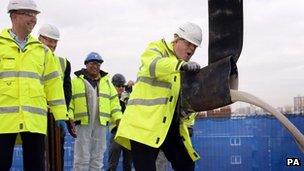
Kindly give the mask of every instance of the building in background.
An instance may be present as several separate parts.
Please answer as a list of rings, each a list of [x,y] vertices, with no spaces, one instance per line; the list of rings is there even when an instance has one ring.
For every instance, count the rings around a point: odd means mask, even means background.
[[[293,106],[289,105],[285,105],[287,106],[284,106],[284,112],[282,113],[287,114],[293,114],[294,113]]]
[[[255,106],[251,104],[245,107],[242,107],[238,108],[233,111],[233,116],[244,116],[259,115],[267,115],[268,113],[263,109],[259,107]]]
[[[300,113],[304,113],[304,96],[296,96],[298,97],[294,97],[294,113],[298,114]]]

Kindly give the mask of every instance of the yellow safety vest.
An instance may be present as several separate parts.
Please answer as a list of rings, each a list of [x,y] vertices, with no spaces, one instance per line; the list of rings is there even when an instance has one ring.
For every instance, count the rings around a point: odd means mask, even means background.
[[[128,140],[133,140],[147,145],[156,148],[160,147],[166,136],[173,118],[174,112],[179,95],[180,89],[180,67],[184,61],[178,60],[173,51],[173,44],[168,44],[163,40],[160,41],[152,42],[141,56],[141,66],[138,75],[137,81],[133,88],[130,98],[117,132],[115,140],[126,148],[130,149],[130,145]],[[183,122],[180,124],[180,133],[184,140],[184,144],[187,149],[190,156],[194,161],[200,158],[199,156],[192,147],[191,142],[187,128]]]
[[[63,81],[64,78],[64,74],[66,69],[67,63],[67,59],[62,57],[56,56],[54,54],[56,62],[58,69],[59,74],[61,77]]]
[[[56,120],[67,120],[68,118],[64,97],[63,89],[62,88],[63,84],[58,73],[55,61],[51,51],[37,40],[30,35],[24,50],[20,49],[14,40],[10,35],[8,29],[4,29],[0,35],[0,116],[0,133],[36,132],[37,133],[46,134],[47,126],[47,104],[49,104],[50,109]]]
[[[122,115],[121,109],[118,98],[116,89],[109,80],[109,76],[103,76],[100,80],[98,86],[99,95],[98,99],[99,99],[98,103],[99,107],[99,116],[100,124],[107,126],[109,122],[114,123],[119,119],[121,119]],[[69,108],[69,112],[71,116],[73,116],[75,121],[80,120],[82,125],[86,125],[89,124],[89,117],[87,103],[87,98],[85,90],[86,90],[83,75],[78,76],[72,79],[72,97],[71,102]]]

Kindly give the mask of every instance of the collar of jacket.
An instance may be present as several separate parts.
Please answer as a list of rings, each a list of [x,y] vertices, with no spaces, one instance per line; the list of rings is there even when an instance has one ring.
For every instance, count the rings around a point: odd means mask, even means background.
[[[3,29],[0,35],[0,38],[8,39],[9,40],[15,42],[15,41],[11,36],[9,32],[9,30],[10,29],[7,28]],[[26,44],[34,43],[38,43],[41,44],[37,39],[30,35],[28,35],[28,40]]]
[[[173,43],[167,44],[165,40],[165,39],[160,40],[163,42],[166,47],[170,52],[172,54],[175,56],[176,56],[173,49]]]
[[[82,68],[83,69],[74,72],[74,74],[78,77],[82,76],[81,75],[85,76],[86,75],[87,77],[86,69]],[[107,75],[108,73],[101,70],[100,71],[100,77],[101,75],[100,79],[101,78]]]

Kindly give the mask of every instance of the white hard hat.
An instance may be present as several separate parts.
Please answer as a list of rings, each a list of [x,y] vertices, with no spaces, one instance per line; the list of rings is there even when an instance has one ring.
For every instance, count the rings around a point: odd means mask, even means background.
[[[38,34],[39,35],[40,35],[53,39],[58,40],[60,39],[60,35],[59,31],[54,25],[46,24],[44,25],[39,29]]]
[[[200,47],[202,40],[202,32],[201,28],[197,25],[193,23],[187,22],[186,23],[178,27],[176,34],[180,37],[186,40],[195,45]]]
[[[7,8],[7,12],[10,13],[10,11],[15,10],[22,10],[20,9],[31,10],[38,12],[36,13],[40,13],[40,12],[37,7],[36,3],[32,0],[10,0]]]

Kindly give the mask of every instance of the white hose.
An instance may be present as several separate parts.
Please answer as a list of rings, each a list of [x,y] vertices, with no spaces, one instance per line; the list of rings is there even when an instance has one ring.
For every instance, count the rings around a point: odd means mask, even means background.
[[[231,97],[232,102],[242,101],[243,102],[249,103],[255,105],[264,109],[270,113],[277,118],[286,129],[291,133],[302,152],[304,153],[304,137],[302,133],[288,120],[286,116],[285,116],[280,112],[268,104],[264,102],[258,98],[248,93],[230,89]]]

